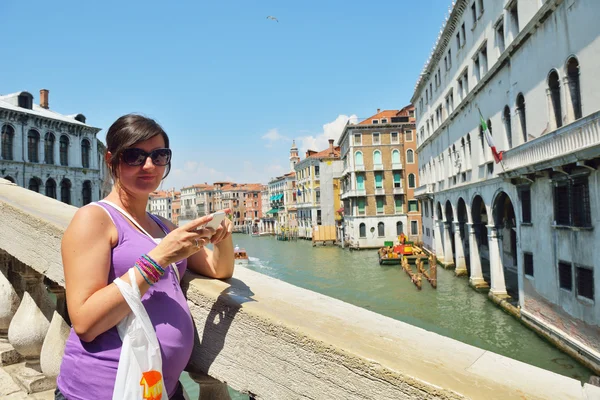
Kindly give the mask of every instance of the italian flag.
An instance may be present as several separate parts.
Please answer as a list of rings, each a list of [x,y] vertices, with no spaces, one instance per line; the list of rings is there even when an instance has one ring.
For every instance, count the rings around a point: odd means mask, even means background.
[[[482,130],[485,136],[485,138],[488,144],[491,149],[495,162],[498,163],[502,161],[503,155],[503,151],[498,151],[493,141],[493,138],[481,113],[481,111],[479,111]]]

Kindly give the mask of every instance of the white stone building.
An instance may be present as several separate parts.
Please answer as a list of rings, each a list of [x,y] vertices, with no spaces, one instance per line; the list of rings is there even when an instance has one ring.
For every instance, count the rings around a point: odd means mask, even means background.
[[[600,2],[593,0],[468,0],[457,0],[417,84],[412,101],[416,105],[420,185],[416,195],[421,199],[426,246],[432,249],[442,263],[455,266],[457,275],[469,273],[471,286],[490,287],[490,296],[517,304],[523,320],[540,328],[572,349],[571,354],[600,366],[600,304],[596,302],[600,278],[600,262],[594,248],[600,241],[600,188],[600,79],[600,26],[594,21],[600,10]],[[495,163],[480,124],[479,109],[487,123],[497,149],[503,152],[503,163]]]
[[[157,215],[169,220],[172,220],[172,205],[174,194],[174,189],[168,191],[160,191],[154,192],[150,194],[147,208],[150,213]]]
[[[63,115],[49,109],[49,90],[41,89],[40,94],[40,105],[34,104],[32,95],[26,91],[0,96],[0,127],[1,131],[0,176],[21,186],[78,207],[98,200],[105,195],[110,183],[110,178],[103,160],[105,146],[100,147],[96,136],[100,129],[86,124],[86,119],[83,114]]]

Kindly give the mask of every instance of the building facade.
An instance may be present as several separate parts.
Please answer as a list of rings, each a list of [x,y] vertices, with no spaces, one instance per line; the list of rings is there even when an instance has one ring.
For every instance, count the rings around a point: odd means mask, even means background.
[[[521,319],[572,349],[572,355],[600,367],[600,306],[595,300],[600,281],[600,262],[594,251],[600,237],[597,227],[600,222],[600,133],[600,99],[597,94],[600,83],[596,78],[599,71],[600,27],[592,21],[600,10],[600,3],[592,0],[501,1],[457,0],[417,84],[412,101],[416,105],[420,185],[416,194],[421,200],[426,233],[424,240],[442,263],[455,267],[457,275],[469,274],[471,286],[489,288],[491,298],[504,299],[520,307]],[[496,162],[481,120],[485,122],[497,151],[503,151],[501,162]]]
[[[0,176],[21,186],[78,207],[100,199],[110,192],[111,180],[104,161],[105,148],[96,137],[100,129],[88,125],[83,114],[63,115],[49,109],[49,90],[41,89],[40,94],[40,104],[34,104],[33,97],[29,92],[22,92],[0,96],[0,127],[1,131]]]
[[[156,191],[150,194],[147,209],[150,213],[161,217],[171,221],[173,217],[172,205],[173,201],[174,194],[174,190],[166,191]]]
[[[402,232],[414,240],[419,240],[421,220],[417,200],[412,197],[414,188],[418,186],[416,145],[415,134],[414,110],[411,105],[399,110],[378,111],[377,114],[357,124],[347,124],[338,142],[341,148],[341,157],[343,165],[341,184],[341,198],[343,202],[343,226],[344,244],[356,248],[375,248],[382,247],[385,241],[395,240]]]
[[[312,239],[312,227],[320,225],[335,226],[335,210],[339,209],[339,197],[334,197],[334,177],[338,179],[342,171],[342,166],[339,155],[339,147],[334,147],[334,139],[329,139],[329,149],[318,152],[308,150],[305,159],[298,162],[295,166],[297,185],[297,203],[298,237]]]
[[[260,223],[263,215],[262,208],[263,207],[262,200],[262,191],[263,185],[259,184],[246,184],[245,203],[245,224],[248,232],[256,233],[260,232]]]

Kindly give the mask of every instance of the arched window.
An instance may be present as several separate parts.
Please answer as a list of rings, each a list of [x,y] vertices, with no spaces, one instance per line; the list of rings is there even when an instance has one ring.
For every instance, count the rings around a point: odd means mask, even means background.
[[[61,182],[60,187],[61,185],[61,200],[62,202],[67,204],[71,204],[71,181],[65,178]]]
[[[69,140],[67,136],[63,135],[60,139],[60,165],[64,166],[68,166],[68,156]]]
[[[90,151],[91,147],[90,142],[86,139],[84,139],[81,144],[82,165],[83,168],[89,168],[90,166]]]
[[[381,153],[379,150],[375,150],[373,154],[373,163],[376,165],[380,165],[382,164],[382,160]]]
[[[383,222],[379,222],[378,225],[378,236],[380,237],[384,237],[385,235],[385,226]]]
[[[28,187],[30,191],[31,190],[39,193],[41,182],[39,178],[34,177],[29,180],[29,183]]]
[[[414,162],[414,153],[412,149],[408,149],[407,151],[406,158],[406,162],[409,164],[413,164]]]
[[[45,186],[46,192],[46,196],[56,199],[56,182],[51,178],[49,178],[46,182]]]
[[[38,163],[39,161],[38,153],[40,136],[36,130],[31,129],[28,133],[28,161]]]
[[[467,141],[468,155],[470,156],[472,152],[471,149],[471,141],[470,134],[471,133],[467,134]]]
[[[45,161],[46,164],[54,164],[54,149],[55,137],[53,133],[49,132],[45,135],[44,153]]]
[[[403,234],[403,225],[402,221],[397,221],[396,226],[396,234],[399,235]]]
[[[15,183],[15,180],[10,176],[5,176],[4,179],[7,180],[12,183]]]
[[[356,152],[355,155],[355,165],[358,166],[362,166],[363,164],[363,156],[362,152]]]
[[[92,202],[92,186],[90,181],[88,180],[87,180],[83,182],[82,191],[82,195],[83,205],[86,205]]]
[[[526,119],[525,106],[525,102],[523,94],[519,93],[516,100],[517,112],[520,124],[522,136],[523,143],[527,142],[527,138],[528,138],[527,134]]]
[[[552,70],[548,77],[548,88],[549,86],[553,113],[554,113],[554,119],[556,123],[556,127],[558,128],[562,126],[562,112],[560,88],[560,83],[558,74],[556,70]]]
[[[399,150],[395,149],[392,152],[392,163],[395,164],[400,164],[401,162],[400,158],[400,154]]]
[[[409,188],[414,188],[416,187],[415,176],[415,175],[411,173],[408,177],[408,184]]]
[[[580,81],[580,69],[579,64],[577,58],[573,57],[568,60],[567,65],[567,73],[569,85],[569,89],[573,111],[574,118],[578,119],[582,117],[582,106],[581,102]]]
[[[1,138],[2,146],[1,155],[3,160],[13,160],[13,150],[14,132],[14,128],[9,125],[4,125],[2,128]]]
[[[506,105],[503,111],[503,118],[506,135],[508,146],[510,148],[512,148],[512,132],[511,115],[510,108]]]
[[[366,236],[366,227],[365,223],[361,223],[359,226],[359,235],[361,238],[365,238]]]

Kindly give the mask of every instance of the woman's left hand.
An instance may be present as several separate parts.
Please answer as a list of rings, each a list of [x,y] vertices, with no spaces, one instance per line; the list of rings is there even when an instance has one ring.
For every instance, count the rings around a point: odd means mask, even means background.
[[[233,225],[232,221],[228,218],[231,211],[230,209],[226,209],[222,211],[224,211],[227,215],[223,220],[211,238],[210,242],[213,244],[217,244],[221,242],[231,236]]]

